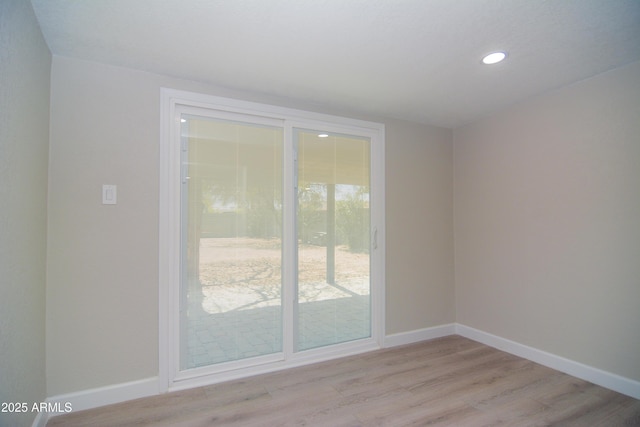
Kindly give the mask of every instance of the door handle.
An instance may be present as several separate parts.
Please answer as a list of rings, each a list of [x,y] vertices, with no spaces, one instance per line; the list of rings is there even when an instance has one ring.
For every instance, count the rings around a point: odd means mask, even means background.
[[[377,226],[375,229],[374,227],[373,240],[373,249],[377,249],[378,247],[378,241],[377,243],[378,237],[378,231]]]

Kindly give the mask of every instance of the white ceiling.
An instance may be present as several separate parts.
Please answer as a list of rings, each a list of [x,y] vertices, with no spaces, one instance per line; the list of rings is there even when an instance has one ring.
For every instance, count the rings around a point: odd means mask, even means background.
[[[463,125],[528,98],[640,59],[640,0],[80,0],[31,0],[45,38],[54,55],[74,57],[142,70],[346,110],[451,127]],[[509,56],[505,62],[491,66],[481,64],[481,56],[495,50],[506,50]]]

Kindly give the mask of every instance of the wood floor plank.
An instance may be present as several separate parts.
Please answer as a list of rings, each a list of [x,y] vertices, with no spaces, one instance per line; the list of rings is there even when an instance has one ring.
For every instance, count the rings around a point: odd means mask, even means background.
[[[369,353],[244,379],[157,396],[54,417],[48,422],[47,426],[155,426],[159,427],[260,426],[460,426],[464,427],[495,426],[507,427],[564,425],[571,426],[640,426],[640,401],[459,336],[449,336],[433,340]]]

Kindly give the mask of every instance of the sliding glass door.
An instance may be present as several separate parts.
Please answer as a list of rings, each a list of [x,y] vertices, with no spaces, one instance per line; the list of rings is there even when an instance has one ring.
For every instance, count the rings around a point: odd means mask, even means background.
[[[297,350],[303,350],[370,337],[371,333],[370,234],[370,138],[305,129],[294,129],[294,139],[297,150],[297,256]]]
[[[377,124],[316,114],[168,90],[162,92],[167,126],[161,152],[160,275],[161,339],[161,366],[165,366],[168,386],[202,377],[228,378],[241,372],[301,364],[380,347],[383,330],[383,304],[384,254],[379,231],[384,224],[383,187],[384,129]]]
[[[185,114],[181,116],[183,145],[183,233],[181,326],[181,370],[275,353],[282,352],[282,274],[282,178],[283,128],[254,123]]]

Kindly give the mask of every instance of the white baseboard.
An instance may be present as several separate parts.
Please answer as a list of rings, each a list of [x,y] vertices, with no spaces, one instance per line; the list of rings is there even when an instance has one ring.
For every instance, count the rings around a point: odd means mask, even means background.
[[[384,339],[383,347],[386,348],[410,344],[441,337],[455,334],[455,323],[442,325],[411,331],[389,335],[387,335]]]
[[[455,324],[455,333],[462,336],[509,353],[527,359],[545,366],[581,379],[635,398],[640,400],[640,382],[590,366],[528,346],[460,324]]]
[[[157,377],[113,385],[55,396],[46,399],[47,402],[55,405],[57,403],[60,408],[70,408],[74,412],[127,401],[159,394],[159,381]],[[44,427],[50,418],[65,413],[61,412],[59,413],[39,413],[32,425],[34,427]]]
[[[47,421],[48,423],[49,418],[46,414],[46,413],[39,412],[34,420],[32,424],[32,427],[46,427]]]

